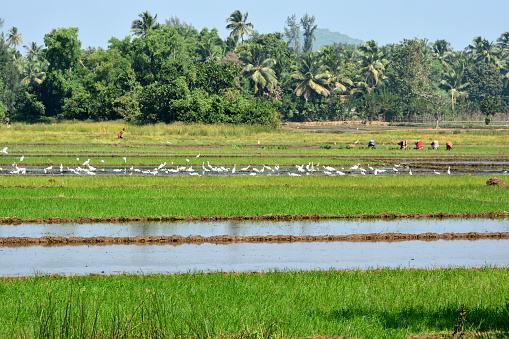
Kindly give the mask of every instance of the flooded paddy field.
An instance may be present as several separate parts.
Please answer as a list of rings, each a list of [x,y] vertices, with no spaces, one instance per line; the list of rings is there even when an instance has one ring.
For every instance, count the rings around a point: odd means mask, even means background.
[[[0,246],[0,276],[24,276],[38,274],[74,274],[165,273],[229,271],[307,270],[348,269],[364,269],[380,267],[397,268],[401,267],[428,268],[455,267],[509,266],[508,238],[482,239],[482,235],[497,232],[506,234],[509,230],[509,220],[505,219],[435,219],[431,220],[356,220],[352,221],[338,220],[280,222],[189,222],[167,223],[91,224],[25,224],[0,226],[0,237],[129,237],[152,236],[213,237],[227,235],[238,237],[281,235],[300,237],[306,236],[380,234],[384,233],[417,234],[432,232],[440,234],[477,232],[481,237],[476,240],[445,240],[438,238],[422,240],[376,241],[357,240],[335,241],[275,241],[233,242],[171,243],[91,244],[58,245]]]
[[[116,237],[161,236],[169,236],[176,235],[184,237],[197,236],[209,237],[226,235],[247,237],[248,236],[288,235],[297,236],[346,235],[380,233],[395,233],[410,234],[433,233],[466,233],[473,232],[482,233],[509,232],[509,219],[401,219],[399,220],[353,220],[283,221],[279,222],[257,221],[179,222],[143,222],[121,223],[83,223],[39,224],[0,225],[0,238],[16,237]]]
[[[477,267],[492,266],[505,267],[509,266],[509,240],[465,240],[449,241],[440,240],[431,242],[423,241],[411,241],[391,243],[383,242],[320,242],[302,243],[216,244],[153,245],[61,246],[0,247],[0,276],[28,276],[38,274],[52,274],[56,273],[65,275],[108,274],[130,273],[134,274],[230,271],[245,272],[258,272],[274,270],[307,270],[393,268],[426,268],[431,269],[447,267]]]

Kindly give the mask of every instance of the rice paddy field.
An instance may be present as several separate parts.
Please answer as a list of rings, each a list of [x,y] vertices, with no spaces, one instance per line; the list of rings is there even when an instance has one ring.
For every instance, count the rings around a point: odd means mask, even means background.
[[[324,124],[283,126],[277,129],[255,126],[161,124],[148,126],[133,126],[120,123],[69,123],[49,125],[12,124],[9,130],[3,126],[0,135],[0,227],[14,227],[21,223],[50,223],[149,220],[284,220],[442,218],[494,218],[509,221],[508,183],[509,157],[509,129],[503,126],[491,129],[400,127],[346,124],[333,126]],[[26,277],[0,277],[0,338],[76,337],[123,338],[153,337],[218,338],[298,338],[321,337],[361,338],[504,338],[509,336],[509,268],[486,265],[478,268],[392,269],[383,268],[342,270],[337,269],[304,271],[284,270],[171,274],[99,274],[63,276],[38,272]],[[0,245],[0,263],[7,258],[8,245]],[[397,143],[405,138],[409,147],[401,150]],[[416,140],[424,141],[424,150],[414,148]],[[125,127],[125,139],[117,139],[117,132]],[[376,149],[367,148],[368,140],[376,140]],[[432,140],[439,140],[439,149],[431,150]],[[454,144],[453,150],[445,150],[446,140]],[[495,176],[499,179],[492,185],[485,184]]]

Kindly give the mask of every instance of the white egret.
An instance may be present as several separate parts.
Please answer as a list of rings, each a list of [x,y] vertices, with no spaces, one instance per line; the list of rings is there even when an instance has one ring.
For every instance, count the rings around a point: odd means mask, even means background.
[[[352,170],[357,170],[359,168],[360,164],[359,162],[358,164],[351,167],[349,168]]]
[[[85,166],[89,165],[90,159],[89,159],[82,164],[84,166]]]
[[[337,172],[336,170],[336,173],[342,176],[346,175],[345,174],[344,172],[338,170]]]
[[[60,172],[63,172],[63,166],[64,165],[60,164]]]
[[[436,171],[435,169],[434,172],[436,175],[440,175],[441,173]]]
[[[123,157],[124,162],[126,163],[126,157]]]
[[[241,171],[245,171],[250,170],[248,169],[252,166],[248,165],[247,167],[241,168]]]
[[[298,177],[301,176],[297,173],[289,172],[288,175],[291,176]]]
[[[409,171],[409,175],[413,175],[411,169]]]
[[[100,160],[101,163],[104,163],[104,160]]]
[[[198,158],[200,157],[200,153],[195,157]]]
[[[449,174],[450,176],[451,172],[450,167],[449,165],[447,172],[447,174]]]
[[[251,176],[255,176],[258,174],[254,172],[251,172],[250,174]]]
[[[395,166],[393,169],[394,172],[398,172],[398,170]]]
[[[158,166],[158,170],[162,169],[165,165],[166,167],[166,162],[163,163]]]
[[[192,172],[188,174],[191,174],[189,175],[196,176],[200,176],[200,174],[196,172]]]
[[[5,147],[2,149],[2,153],[4,154],[8,154],[7,150],[8,148],[9,147]]]
[[[21,163],[23,161],[24,157],[25,156],[21,156],[20,161]]]
[[[236,171],[236,165],[235,163],[231,173],[234,174]]]

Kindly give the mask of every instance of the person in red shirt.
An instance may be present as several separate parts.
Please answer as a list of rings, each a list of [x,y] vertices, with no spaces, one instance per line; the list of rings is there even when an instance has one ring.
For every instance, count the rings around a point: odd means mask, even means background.
[[[125,138],[124,137],[124,134],[125,128],[123,128],[118,134],[118,138],[121,139]]]
[[[418,140],[416,144],[416,149],[423,149],[424,145],[423,147],[423,142],[420,140]]]

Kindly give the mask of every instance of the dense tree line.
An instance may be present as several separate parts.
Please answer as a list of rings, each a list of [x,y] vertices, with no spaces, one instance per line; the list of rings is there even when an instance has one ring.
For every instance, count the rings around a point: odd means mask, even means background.
[[[77,27],[55,29],[44,36],[44,47],[34,43],[23,45],[27,53],[23,56],[16,48],[22,45],[21,33],[14,27],[0,35],[0,117],[29,122],[69,119],[84,120],[109,120],[122,119],[135,123],[176,122],[275,124],[282,121],[344,120],[358,118],[366,120],[409,121],[432,118],[438,123],[442,119],[485,114],[487,124],[491,114],[508,111],[509,71],[509,32],[503,33],[495,44],[477,36],[463,51],[454,51],[446,40],[406,39],[398,44],[380,46],[372,40],[358,46],[335,44],[313,52],[315,17],[307,14],[299,20],[294,15],[287,18],[283,33],[259,34],[248,20],[248,14],[236,10],[225,21],[231,33],[225,40],[220,37],[216,28],[199,30],[173,16],[162,25],[147,10],[132,22],[130,35],[122,39],[112,38],[107,49],[97,48],[82,49]],[[305,39],[301,44],[301,28]]]

